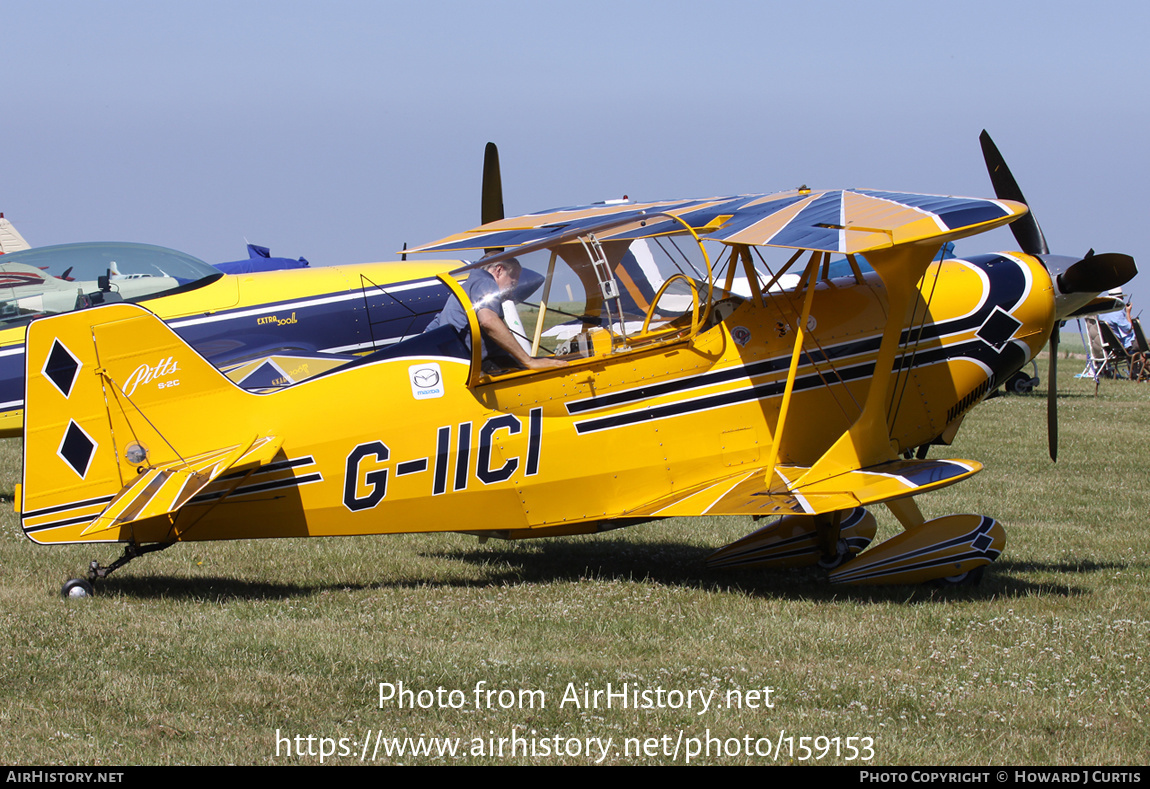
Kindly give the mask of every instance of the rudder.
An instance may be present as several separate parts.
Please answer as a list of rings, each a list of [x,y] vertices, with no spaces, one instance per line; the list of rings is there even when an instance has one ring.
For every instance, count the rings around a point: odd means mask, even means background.
[[[132,304],[116,304],[34,321],[27,334],[24,465],[20,505],[25,535],[37,542],[121,541],[133,539],[131,519],[97,530],[88,528],[115,499],[148,471],[168,466],[195,483],[195,474],[184,471],[187,459],[215,452],[235,463],[245,450],[235,451],[237,436],[250,447],[259,437],[254,426],[239,428],[257,396],[239,389],[148,310]],[[161,514],[152,507],[136,508],[147,516]]]

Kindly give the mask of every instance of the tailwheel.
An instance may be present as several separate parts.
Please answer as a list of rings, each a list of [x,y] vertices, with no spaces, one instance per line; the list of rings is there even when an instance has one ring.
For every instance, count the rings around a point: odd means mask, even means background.
[[[61,592],[61,596],[66,599],[73,598],[85,598],[94,596],[94,587],[87,579],[73,578],[66,582],[63,586]]]
[[[101,566],[97,560],[91,560],[86,579],[76,578],[71,579],[64,584],[61,591],[62,598],[78,598],[91,597],[95,595],[94,584],[97,580],[105,578],[134,559],[145,554],[166,549],[176,543],[172,542],[141,545],[129,542],[120,558],[108,566]]]

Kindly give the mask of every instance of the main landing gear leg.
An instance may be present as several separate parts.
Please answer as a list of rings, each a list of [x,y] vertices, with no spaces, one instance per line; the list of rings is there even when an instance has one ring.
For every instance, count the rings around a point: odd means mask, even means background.
[[[838,511],[826,516],[816,516],[815,523],[818,544],[821,555],[817,565],[825,569],[834,569],[853,556],[848,549],[847,542],[840,538],[841,530],[842,512]]]
[[[145,554],[166,549],[176,543],[158,543],[142,546],[136,543],[130,543],[125,547],[123,555],[113,563],[105,567],[100,565],[97,560],[93,560],[90,564],[86,578],[73,578],[64,584],[61,591],[62,596],[66,598],[79,598],[93,596],[95,591],[94,585],[97,580],[105,578],[134,559]]]

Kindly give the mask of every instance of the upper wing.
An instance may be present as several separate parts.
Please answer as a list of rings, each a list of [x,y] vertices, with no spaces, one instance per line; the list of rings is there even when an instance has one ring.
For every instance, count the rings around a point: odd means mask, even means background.
[[[1024,205],[1007,201],[858,189],[816,192],[793,192],[765,203],[748,206],[707,236],[725,243],[809,249],[842,254],[856,254],[929,239],[942,242],[978,233],[1009,222],[1027,212]]]
[[[928,239],[942,242],[978,233],[1010,222],[1027,212],[1023,204],[1005,200],[945,196],[860,189],[822,191],[795,190],[770,194],[641,203],[603,204],[559,209],[500,220],[406,252],[442,252],[499,247],[512,248],[561,240],[575,231],[596,231],[601,241],[630,240],[686,231],[685,224],[705,238],[728,243],[808,249],[845,254],[855,254]]]
[[[675,221],[674,227],[665,223],[658,229],[649,221],[653,213],[662,212],[684,217],[694,227],[700,227],[732,212],[731,204],[751,198],[710,198],[639,203],[604,203],[555,209],[496,221],[453,235],[432,243],[404,251],[408,253],[423,252],[448,252],[499,247],[514,248],[555,240],[579,230],[591,230],[606,223],[619,222],[609,238],[624,238],[628,232],[634,233],[633,237],[645,237],[667,232],[684,232],[683,226]]]

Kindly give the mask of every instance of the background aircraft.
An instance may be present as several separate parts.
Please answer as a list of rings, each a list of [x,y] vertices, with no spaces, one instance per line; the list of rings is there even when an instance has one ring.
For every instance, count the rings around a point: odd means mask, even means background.
[[[229,377],[246,388],[259,389],[288,385],[345,363],[359,355],[419,334],[443,306],[451,292],[433,275],[457,266],[459,261],[398,262],[310,268],[308,261],[271,257],[269,248],[248,244],[249,259],[210,266],[187,254],[151,245],[123,243],[69,244],[30,248],[0,214],[0,241],[16,254],[0,259],[0,437],[20,436],[23,422],[24,327],[33,319],[110,302],[143,302]],[[503,210],[497,153],[490,143],[484,165],[483,211]],[[525,346],[515,302],[538,290],[543,277],[525,270],[514,293],[501,305],[506,320]]]
[[[112,302],[144,302],[202,354],[244,386],[258,388],[288,384],[340,364],[360,354],[419,333],[443,305],[449,293],[434,275],[457,264],[432,261],[377,263],[226,275],[190,255],[153,245],[121,243],[89,243],[36,247],[0,257],[0,436],[20,435],[24,397],[24,334],[33,319]]]

